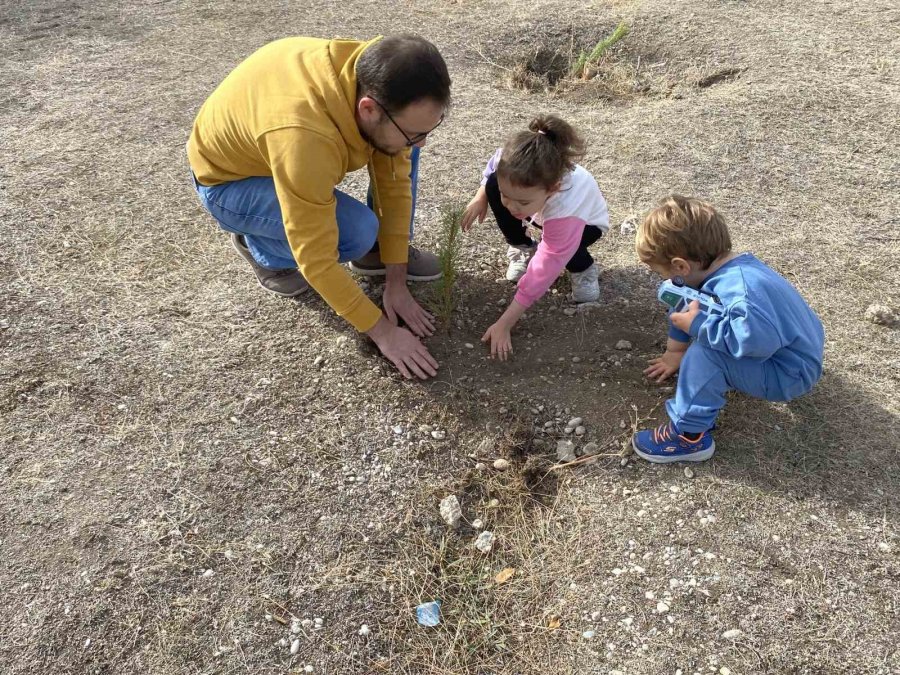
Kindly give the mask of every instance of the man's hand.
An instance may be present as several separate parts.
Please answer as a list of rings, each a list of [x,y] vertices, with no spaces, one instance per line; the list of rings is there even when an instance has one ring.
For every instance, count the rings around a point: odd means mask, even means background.
[[[415,335],[422,337],[434,335],[434,317],[420,306],[412,296],[406,284],[406,264],[402,265],[386,265],[387,273],[386,282],[382,300],[385,313],[389,321],[395,325],[398,324],[397,317],[401,318]]]
[[[499,358],[499,360],[504,361],[513,353],[511,341],[511,332],[509,327],[502,321],[498,321],[489,327],[480,341],[489,343],[491,350],[491,358]]]
[[[649,361],[650,366],[643,371],[645,376],[656,381],[657,383],[661,383],[673,376],[679,370],[685,351],[680,351],[676,352],[667,350],[661,357],[655,358]]]
[[[685,333],[689,333],[690,327],[694,319],[700,312],[700,304],[698,300],[693,300],[686,311],[672,313],[669,318],[674,326]]]
[[[436,375],[438,364],[418,338],[404,328],[398,327],[383,315],[373,328],[367,332],[382,353],[400,372],[406,379],[411,379],[414,375],[423,380]]]
[[[476,220],[479,224],[483,222],[486,216],[488,205],[488,201],[485,188],[482,186],[467,206],[462,217],[461,223],[461,227],[464,232],[468,232],[472,225]]]

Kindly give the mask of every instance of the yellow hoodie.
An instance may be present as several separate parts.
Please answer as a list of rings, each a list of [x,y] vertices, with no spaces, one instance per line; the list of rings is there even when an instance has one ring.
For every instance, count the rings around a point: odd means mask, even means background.
[[[199,183],[209,186],[254,176],[272,176],[291,250],[305,279],[337,313],[362,332],[371,329],[382,314],[338,262],[338,231],[334,190],[347,173],[368,165],[380,223],[378,239],[383,263],[407,263],[409,228],[412,210],[409,151],[392,158],[376,150],[361,137],[355,118],[357,88],[355,65],[362,52],[374,42],[320,39],[296,37],[273,42],[256,51],[227,76],[199,110],[188,144],[188,159]]]

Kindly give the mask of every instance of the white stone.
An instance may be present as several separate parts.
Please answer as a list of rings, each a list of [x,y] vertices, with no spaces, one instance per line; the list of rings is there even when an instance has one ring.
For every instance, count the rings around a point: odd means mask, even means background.
[[[565,308],[564,310],[563,308],[563,313],[568,316],[574,316],[577,311],[575,308]]]
[[[307,664],[304,668],[304,672],[307,673],[313,673],[315,668],[311,665]]]
[[[629,459],[626,457],[622,457],[620,460],[620,466],[625,467],[629,464]]]
[[[475,470],[481,472],[485,470],[487,468],[485,463],[479,462],[475,464]]]
[[[441,440],[445,438],[446,434],[446,432],[442,430],[433,430],[431,433],[432,438],[433,438],[437,440]]]
[[[738,629],[730,629],[722,633],[722,638],[729,640],[734,640],[742,635],[742,631]]]
[[[570,462],[575,460],[575,446],[570,440],[559,440],[557,443],[557,449],[556,451],[558,460],[562,462]]]
[[[509,466],[508,460],[500,458],[493,462],[493,466],[496,470],[501,471],[505,471]]]
[[[656,607],[656,611],[661,614],[669,611],[670,608],[668,604],[664,602],[661,601],[657,603]]]
[[[873,304],[868,307],[865,312],[865,319],[878,325],[892,326],[898,323],[898,319],[897,315],[891,308],[884,305]]]
[[[307,618],[300,621],[301,625],[305,628],[310,628],[313,626],[313,622],[311,619]]]
[[[586,639],[593,639],[595,636],[595,631],[592,630],[588,630],[583,632],[582,636]]]
[[[584,445],[582,449],[582,454],[588,456],[597,454],[599,451],[599,446],[595,442],[591,442]]]
[[[365,624],[362,624],[359,630],[359,635],[365,637],[369,636],[371,634],[371,630],[369,626]]]
[[[484,531],[480,533],[475,542],[475,547],[483,553],[488,554],[492,549],[494,538],[494,534],[489,531]]]
[[[619,229],[621,234],[625,236],[630,236],[636,234],[637,228],[637,223],[635,217],[629,217],[624,220],[620,225]]]
[[[482,529],[484,526],[483,520],[479,519],[475,519],[471,524],[473,528],[478,529]]]
[[[204,578],[208,578],[212,577],[215,573],[213,569],[207,569],[203,572],[202,577]]]
[[[324,357],[320,355],[317,355],[313,361],[313,365],[317,367],[322,365],[324,361]]]
[[[583,426],[577,426],[574,431],[577,436],[583,436],[586,432],[586,428]]]
[[[632,342],[625,340],[619,340],[614,347],[618,350],[632,350]]]
[[[405,431],[404,427],[400,425],[397,425],[392,428],[393,433],[396,435],[402,435]]]
[[[890,552],[891,550],[891,545],[887,542],[879,542],[878,545],[878,549],[883,552]]]
[[[583,423],[583,419],[580,417],[573,417],[568,421],[567,426],[574,428],[577,427]]]
[[[596,611],[591,614],[591,620],[595,622],[596,622],[600,621],[602,617],[602,613],[600,611]]]
[[[292,641],[290,648],[290,654],[295,655],[299,652],[300,648],[300,639],[296,639]]]
[[[466,349],[474,349],[474,345],[471,343],[465,343],[464,345]]]
[[[693,469],[690,467],[685,467],[683,472],[686,478],[691,479],[695,478],[695,473]]]
[[[450,495],[441,500],[439,507],[440,515],[449,526],[453,528],[457,527],[462,515],[461,508],[458,499],[455,495]]]

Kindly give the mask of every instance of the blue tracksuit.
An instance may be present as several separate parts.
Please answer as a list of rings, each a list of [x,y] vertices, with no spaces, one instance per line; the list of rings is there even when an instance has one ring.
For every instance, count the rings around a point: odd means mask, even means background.
[[[711,428],[718,412],[725,404],[725,392],[734,389],[770,401],[787,401],[808,392],[822,375],[824,332],[820,320],[790,283],[751,254],[744,253],[726,263],[705,280],[700,290],[717,297],[726,310],[722,315],[701,313],[693,321],[688,335],[670,324],[669,337],[682,342],[692,342],[681,363],[675,398],[668,400],[666,406],[670,418],[680,433],[698,433]]]

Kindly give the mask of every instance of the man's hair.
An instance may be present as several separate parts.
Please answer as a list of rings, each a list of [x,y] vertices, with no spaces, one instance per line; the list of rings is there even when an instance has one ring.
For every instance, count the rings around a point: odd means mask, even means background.
[[[435,46],[419,36],[407,34],[384,37],[365,49],[358,59],[356,66],[358,96],[370,96],[391,111],[400,111],[411,103],[426,99],[430,99],[445,107],[449,105],[451,80],[444,60]]]
[[[523,187],[541,187],[548,190],[558,183],[568,171],[573,170],[577,161],[584,155],[585,143],[573,127],[556,115],[549,114],[533,118],[529,124],[528,129],[517,133],[508,140],[502,151],[500,161],[497,167],[497,175],[508,179],[511,183]]]
[[[702,263],[703,269],[708,268],[716,258],[731,251],[732,245],[729,232],[725,221],[712,205],[699,199],[673,194],[661,200],[655,208],[645,217],[638,230],[636,240],[636,251],[642,262],[669,265],[672,259],[677,257]]]

